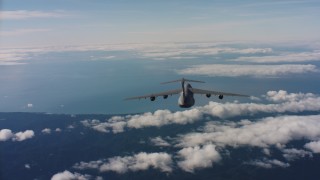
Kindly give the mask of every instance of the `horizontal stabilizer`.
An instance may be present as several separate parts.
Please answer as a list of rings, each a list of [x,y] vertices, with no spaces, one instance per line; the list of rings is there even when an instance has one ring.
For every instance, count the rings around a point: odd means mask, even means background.
[[[206,82],[196,80],[192,80],[183,78],[181,79],[175,80],[161,83],[161,84],[165,84],[177,82],[195,82],[200,83],[204,83]]]

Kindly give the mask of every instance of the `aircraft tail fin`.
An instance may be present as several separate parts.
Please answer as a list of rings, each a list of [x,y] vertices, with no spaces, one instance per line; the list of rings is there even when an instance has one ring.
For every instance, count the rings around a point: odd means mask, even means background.
[[[192,80],[183,78],[181,79],[175,80],[161,83],[161,84],[165,84],[177,82],[195,82],[200,83],[204,83],[206,82],[196,80]]]

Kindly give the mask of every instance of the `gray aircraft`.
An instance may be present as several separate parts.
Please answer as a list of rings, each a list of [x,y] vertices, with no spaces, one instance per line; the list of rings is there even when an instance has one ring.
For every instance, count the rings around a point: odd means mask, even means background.
[[[192,80],[183,78],[182,79],[161,83],[162,84],[166,84],[176,82],[181,82],[181,88],[167,91],[165,92],[156,93],[147,95],[134,97],[127,98],[124,100],[143,99],[150,98],[151,101],[155,101],[156,97],[162,96],[164,99],[168,99],[168,95],[179,94],[181,94],[179,98],[178,103],[181,108],[187,108],[192,107],[195,103],[194,94],[204,94],[209,98],[213,95],[218,96],[219,99],[223,99],[224,96],[231,96],[250,97],[247,95],[238,94],[222,92],[206,90],[198,89],[192,87],[189,83],[184,83],[186,82],[190,82],[205,83],[202,81]]]

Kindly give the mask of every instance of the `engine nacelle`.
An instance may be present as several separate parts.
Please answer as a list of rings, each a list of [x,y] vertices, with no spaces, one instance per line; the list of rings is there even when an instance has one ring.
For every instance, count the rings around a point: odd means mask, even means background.
[[[150,99],[151,101],[155,101],[156,97],[155,96],[151,96]]]
[[[219,97],[218,95],[219,99],[223,99],[223,95],[219,95]]]
[[[168,95],[163,95],[163,98],[166,99],[168,98]]]
[[[206,97],[209,98],[211,97],[211,94],[206,94]]]

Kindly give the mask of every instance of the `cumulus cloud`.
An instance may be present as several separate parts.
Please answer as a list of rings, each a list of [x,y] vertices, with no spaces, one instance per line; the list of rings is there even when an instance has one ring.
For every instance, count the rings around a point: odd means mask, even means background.
[[[305,148],[309,149],[313,152],[316,153],[320,153],[320,141],[315,141],[305,144]]]
[[[92,179],[92,176],[90,175],[85,174],[85,175],[80,174],[76,172],[74,173],[69,172],[71,171],[64,170],[66,171],[60,172],[58,173],[53,175],[51,178],[51,180],[87,180]]]
[[[141,152],[132,156],[126,156],[122,157],[118,156],[110,158],[107,160],[102,160],[86,162],[81,162],[74,165],[73,168],[82,170],[85,169],[99,169],[100,172],[113,171],[119,173],[125,173],[129,171],[137,171],[146,170],[150,168],[158,169],[159,170],[163,172],[171,172],[172,170],[172,156],[166,153],[149,153]]]
[[[211,102],[207,105],[183,111],[172,112],[168,110],[158,110],[153,113],[150,112],[142,114],[122,116],[115,116],[103,122],[95,119],[91,120],[83,120],[82,124],[87,127],[91,128],[100,132],[108,133],[109,132],[118,133],[122,132],[127,128],[135,128],[135,129],[154,126],[158,127],[170,124],[184,124],[193,123],[202,119],[206,115],[215,116],[221,118],[235,117],[241,115],[253,115],[259,113],[279,113],[292,112],[296,113],[306,111],[320,111],[320,96],[310,93],[288,93],[285,91],[281,90],[279,91],[270,91],[264,96],[266,100],[273,102],[271,104],[253,103],[239,103],[235,102],[231,103],[225,103]]]
[[[6,141],[11,139],[13,141],[24,141],[24,140],[32,138],[34,135],[34,131],[30,130],[25,130],[27,131],[14,133],[9,129],[1,129],[0,132],[0,141]]]
[[[201,65],[194,65],[190,67],[185,69],[177,70],[177,73],[183,75],[201,75],[214,76],[212,77],[219,76],[232,77],[243,76],[266,77],[275,76],[279,76],[291,74],[298,74],[314,72],[320,72],[315,65],[307,64],[308,65],[301,64],[297,64],[275,65],[238,65],[216,64],[203,64]]]
[[[16,133],[13,139],[15,141],[21,141],[32,138],[34,135],[34,131],[30,130],[25,130],[27,131],[21,132]]]
[[[255,160],[244,164],[247,164],[257,166],[262,168],[266,168],[268,169],[276,167],[286,168],[290,166],[290,164],[288,163],[283,162],[276,159],[265,159],[261,160]]]
[[[215,145],[211,144],[207,144],[202,147],[197,146],[184,148],[178,152],[178,154],[182,160],[183,161],[178,162],[178,166],[184,170],[185,171],[190,172],[194,172],[195,169],[205,168],[212,167],[212,162],[217,162],[221,160],[221,156],[215,148]]]
[[[168,124],[184,124],[191,123],[198,120],[202,114],[198,109],[191,109],[184,111],[172,112],[168,110],[158,110],[153,113],[148,112],[141,115],[114,116],[105,122],[101,122],[98,120],[87,120],[81,121],[84,126],[93,128],[95,130],[102,132],[110,132],[111,129],[113,133],[123,132],[125,127],[132,128],[137,128],[135,129],[153,126],[157,126],[159,127]]]
[[[234,60],[235,61],[245,61],[259,63],[270,63],[289,62],[296,62],[315,61],[320,61],[320,51],[318,50],[316,51],[311,52],[293,53],[288,53],[279,55],[271,56],[264,56],[244,57],[240,57]]]
[[[51,129],[47,128],[46,128],[41,131],[41,132],[45,134],[50,134],[51,133]]]
[[[150,141],[156,146],[170,146],[170,145],[167,141],[163,140],[159,135],[158,137],[152,138],[150,138]]]
[[[314,94],[310,93],[287,93],[289,92],[282,90],[278,90],[280,91],[268,91],[266,96],[265,96],[267,100],[275,102],[282,102],[289,101],[291,102],[296,101],[300,101],[304,99],[312,98],[316,98],[318,97]]]
[[[6,141],[12,138],[14,135],[10,129],[1,129],[0,132],[0,141]]]
[[[235,147],[240,146],[252,146],[265,148],[273,145],[274,146],[278,144],[285,144],[293,140],[308,139],[315,139],[320,137],[320,120],[319,122],[320,115],[311,115],[309,116],[289,116],[267,117],[255,122],[240,123],[234,122],[209,122],[204,129],[204,132],[197,132],[185,134],[180,136],[178,146],[186,147],[197,146],[202,144],[213,143],[217,145],[223,146],[227,145]]]

